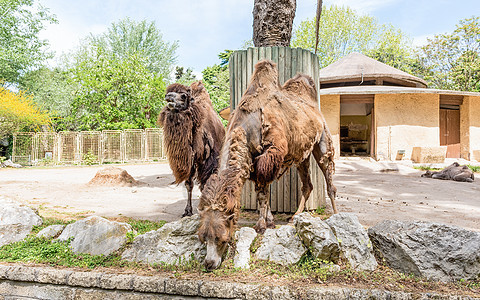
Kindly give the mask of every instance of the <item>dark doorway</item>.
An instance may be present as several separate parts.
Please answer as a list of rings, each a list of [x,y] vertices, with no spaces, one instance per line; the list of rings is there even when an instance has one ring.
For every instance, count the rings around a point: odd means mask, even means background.
[[[373,114],[373,95],[342,95],[340,101],[340,151],[341,156],[372,156],[373,142],[372,134]]]

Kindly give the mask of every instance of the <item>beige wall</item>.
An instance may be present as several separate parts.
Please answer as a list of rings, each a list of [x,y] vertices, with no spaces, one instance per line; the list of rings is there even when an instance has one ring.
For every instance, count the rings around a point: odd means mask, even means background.
[[[470,155],[470,159],[474,159],[473,152],[480,150],[480,96],[464,96],[464,103],[460,109],[464,109],[464,106],[468,106],[468,115],[469,123],[467,127],[470,130],[465,131],[465,135],[468,135],[468,143],[469,149],[464,150]],[[462,130],[462,126],[463,124],[461,120],[461,138],[463,137]],[[462,155],[463,153],[463,144],[462,146]]]
[[[320,100],[321,107],[321,111],[325,118],[328,127],[332,135],[333,140],[335,149],[335,158],[338,158],[340,155],[340,95],[321,95]]]
[[[374,101],[376,132],[376,158],[382,160],[394,160],[398,150],[406,150],[404,159],[411,159],[412,147],[434,147],[439,146],[439,95],[433,94],[377,94]]]

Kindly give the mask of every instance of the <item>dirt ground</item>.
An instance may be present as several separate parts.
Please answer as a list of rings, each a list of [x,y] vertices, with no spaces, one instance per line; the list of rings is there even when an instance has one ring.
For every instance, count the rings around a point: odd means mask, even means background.
[[[37,209],[42,216],[72,219],[90,215],[97,215],[107,217],[129,217],[140,219],[173,221],[180,218],[185,206],[187,195],[183,185],[171,185],[174,179],[167,163],[150,163],[148,164],[137,164],[119,165],[137,180],[146,184],[133,187],[112,187],[88,186],[87,184],[103,166],[0,169],[0,196],[17,200]],[[385,219],[412,220],[423,220],[451,224],[480,232],[480,173],[474,183],[467,183],[420,178],[422,172],[404,164],[374,162],[363,159],[341,159],[336,162],[336,172],[334,183],[338,190],[337,205],[340,212],[349,212],[357,214],[361,223],[369,227]],[[194,208],[198,203],[199,191],[197,186],[194,190]],[[328,210],[331,205],[327,202]]]

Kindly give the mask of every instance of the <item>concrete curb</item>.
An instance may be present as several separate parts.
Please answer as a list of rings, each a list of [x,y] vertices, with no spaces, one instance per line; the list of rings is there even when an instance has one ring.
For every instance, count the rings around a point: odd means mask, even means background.
[[[115,274],[99,272],[83,272],[45,267],[32,267],[0,264],[0,300],[24,297],[35,299],[97,299],[101,298],[110,299],[180,299],[202,299],[206,298],[227,299],[264,299],[268,300],[293,299],[347,299],[351,300],[360,299],[425,300],[429,299],[442,300],[480,300],[480,298],[473,298],[468,296],[425,293],[419,294],[379,290],[327,287],[320,286],[316,287],[300,288],[285,286],[272,286],[260,284],[249,284],[220,281],[187,280],[154,276],[142,276],[131,274]]]

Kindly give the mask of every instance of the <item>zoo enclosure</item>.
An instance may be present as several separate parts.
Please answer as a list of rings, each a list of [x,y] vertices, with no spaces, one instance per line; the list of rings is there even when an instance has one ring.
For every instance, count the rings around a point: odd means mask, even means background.
[[[70,164],[93,163],[144,161],[165,160],[166,156],[163,143],[163,130],[159,128],[149,128],[147,129],[109,130],[101,131],[63,132],[14,133],[13,140],[12,162],[19,163],[25,165],[31,165],[55,163],[56,164]]]

